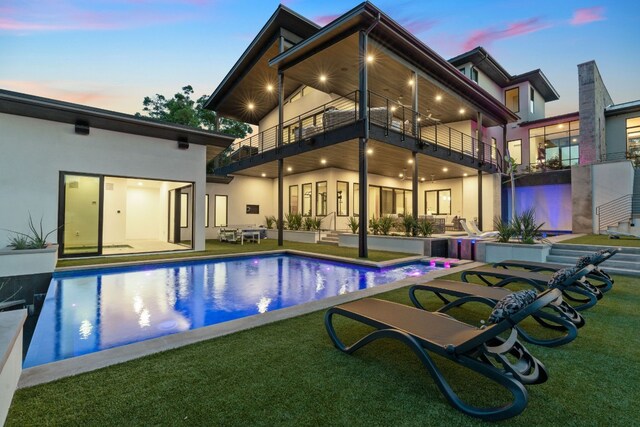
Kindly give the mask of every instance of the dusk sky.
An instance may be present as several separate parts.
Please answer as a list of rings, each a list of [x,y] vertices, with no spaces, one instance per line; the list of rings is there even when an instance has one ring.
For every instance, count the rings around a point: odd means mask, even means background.
[[[196,97],[211,93],[230,69],[278,5],[278,1],[218,0],[0,0],[0,88],[129,113],[141,112],[143,96],[159,93],[170,96],[189,83],[194,87]],[[526,1],[501,0],[471,1],[380,0],[372,2],[411,31],[430,47],[447,59],[482,44],[512,75],[540,68],[560,94],[561,100],[547,104],[547,115],[577,111],[577,64],[595,59],[615,104],[640,99],[640,0],[601,1],[548,0]],[[323,25],[361,2],[340,0],[289,0],[284,3],[298,13]]]

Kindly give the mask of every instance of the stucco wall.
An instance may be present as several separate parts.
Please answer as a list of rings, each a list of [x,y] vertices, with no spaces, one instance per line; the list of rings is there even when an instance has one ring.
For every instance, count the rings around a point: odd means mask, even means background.
[[[632,113],[622,114],[614,116],[610,116],[606,117],[606,152],[609,156],[614,153],[623,153],[627,151],[626,120],[630,118],[640,117],[640,112],[634,112]]]
[[[283,120],[286,121],[301,114],[305,113],[338,97],[338,95],[325,93],[310,87],[304,87],[305,95],[293,102],[286,102],[283,109]],[[272,128],[278,124],[278,109],[276,108],[268,113],[259,123],[259,130],[262,131]],[[285,78],[285,85],[293,83],[287,82]]]
[[[204,249],[204,229],[205,147],[193,144],[186,150],[177,149],[177,142],[92,128],[89,135],[79,135],[74,133],[74,125],[5,114],[0,114],[0,124],[3,154],[0,158],[0,192],[15,208],[0,210],[0,245],[6,244],[8,233],[5,229],[27,232],[28,213],[37,221],[43,217],[43,228],[48,231],[58,227],[58,191],[60,171],[109,175],[189,182],[195,182],[196,193],[194,210],[196,230],[195,249]],[[50,238],[54,243],[57,239],[55,232]]]
[[[596,164],[592,165],[592,202],[593,232],[597,234],[598,228],[598,216],[596,212],[597,207],[601,205],[619,198],[633,193],[634,175],[634,169],[630,160],[623,160],[625,161]],[[629,215],[631,210],[629,206]]]

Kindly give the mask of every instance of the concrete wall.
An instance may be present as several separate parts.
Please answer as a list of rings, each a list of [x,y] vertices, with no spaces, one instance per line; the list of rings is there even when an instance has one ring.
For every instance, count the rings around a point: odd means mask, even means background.
[[[593,224],[592,229],[593,233],[598,233],[598,216],[596,212],[597,207],[601,205],[619,198],[633,193],[634,177],[634,169],[631,161],[626,160],[618,162],[611,162],[591,165],[592,171],[592,210]],[[629,206],[629,217],[631,210]]]
[[[56,228],[58,223],[58,191],[60,171],[191,182],[195,182],[195,249],[204,250],[204,235],[205,147],[193,144],[186,150],[177,149],[177,142],[92,128],[89,136],[75,134],[74,125],[0,113],[0,128],[2,132],[2,155],[0,159],[0,191],[16,208],[0,210],[0,245],[6,244],[8,235],[7,229],[26,232],[29,212],[37,222],[42,216],[44,229],[48,231]],[[49,238],[53,242],[57,242],[55,233]]]
[[[604,108],[613,102],[603,81],[595,61],[590,61],[578,65],[579,83],[579,113],[581,122],[580,137],[580,164],[589,164],[601,160],[606,152],[605,135],[605,123]]]
[[[627,149],[626,120],[632,118],[640,117],[640,112],[635,112],[631,113],[623,114],[612,116],[606,116],[606,153],[609,155],[615,153],[625,153]]]
[[[572,208],[570,203],[572,192],[571,184],[549,184],[551,185],[516,186],[516,212],[521,213],[528,209],[535,208],[536,223],[544,223],[542,230],[565,231],[572,231]],[[511,212],[511,191],[509,186],[505,192],[506,198],[505,203],[507,212]]]
[[[0,313],[0,425],[3,425],[6,419],[14,392],[15,392],[22,369],[23,325],[27,315],[26,310]]]

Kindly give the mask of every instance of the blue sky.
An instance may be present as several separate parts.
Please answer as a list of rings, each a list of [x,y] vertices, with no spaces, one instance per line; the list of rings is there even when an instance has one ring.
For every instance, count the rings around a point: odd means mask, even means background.
[[[278,1],[258,0],[1,0],[0,5],[0,88],[24,92],[129,113],[141,111],[143,96],[157,94],[171,95],[188,83],[194,87],[197,96],[213,91],[278,5]],[[449,58],[481,44],[513,75],[541,68],[561,95],[561,99],[547,105],[547,115],[577,111],[577,63],[595,59],[615,103],[640,99],[640,1],[619,0],[615,1],[520,1],[498,0],[472,1],[381,0],[373,2],[444,57]],[[297,12],[321,24],[357,5],[360,1],[330,0],[289,0],[284,3]]]

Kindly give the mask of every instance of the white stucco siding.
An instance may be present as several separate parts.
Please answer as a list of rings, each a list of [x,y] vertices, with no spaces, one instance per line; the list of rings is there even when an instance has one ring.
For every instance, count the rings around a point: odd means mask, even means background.
[[[57,227],[58,219],[59,171],[190,182],[194,182],[196,191],[194,210],[195,239],[194,248],[198,250],[204,249],[204,205],[206,158],[205,147],[191,144],[187,150],[178,149],[176,141],[147,137],[91,128],[89,135],[77,135],[74,130],[75,125],[0,113],[0,144],[3,152],[0,158],[0,191],[3,207],[0,211],[0,246],[6,245],[9,233],[3,229],[26,231],[29,212],[37,222],[42,216],[44,229],[48,231]],[[49,240],[56,241],[55,232]]]

